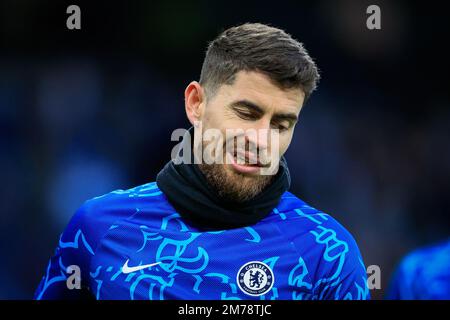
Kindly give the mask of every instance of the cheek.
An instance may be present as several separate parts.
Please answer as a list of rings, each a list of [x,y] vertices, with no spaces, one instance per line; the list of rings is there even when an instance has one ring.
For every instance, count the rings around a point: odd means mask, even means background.
[[[221,106],[211,105],[207,105],[205,109],[205,112],[202,120],[203,122],[204,127],[211,128],[219,129],[220,128],[221,120],[223,117],[220,107]]]
[[[205,131],[209,129],[216,129],[217,127],[217,118],[214,114],[214,113],[207,111],[209,112],[205,112],[202,119],[203,130]]]
[[[284,154],[287,150],[291,142],[292,138],[292,134],[289,134],[285,136],[284,135],[280,135],[279,146],[279,150],[280,156]]]

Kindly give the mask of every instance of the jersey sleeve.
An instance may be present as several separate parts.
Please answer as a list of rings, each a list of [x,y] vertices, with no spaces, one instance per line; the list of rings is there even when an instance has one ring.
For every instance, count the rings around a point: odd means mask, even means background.
[[[88,283],[90,262],[95,253],[95,243],[92,231],[94,227],[90,218],[92,214],[92,210],[89,200],[85,204],[78,209],[61,235],[57,246],[53,255],[47,265],[45,273],[34,295],[34,299],[38,300],[45,299],[80,299],[88,296],[89,287]],[[73,286],[78,282],[82,286]],[[68,280],[73,284],[68,286]]]
[[[370,293],[368,288],[366,268],[364,264],[360,251],[352,235],[346,229],[333,219],[329,217],[328,221],[312,232],[315,236],[316,243],[321,246],[322,262],[315,282],[314,291],[316,298],[327,300],[366,300],[370,299]]]

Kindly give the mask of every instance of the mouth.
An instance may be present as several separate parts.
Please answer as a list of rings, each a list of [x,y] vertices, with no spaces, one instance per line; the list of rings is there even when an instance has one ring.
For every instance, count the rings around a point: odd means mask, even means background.
[[[255,156],[249,153],[248,151],[244,152],[239,152],[235,151],[232,153],[227,153],[228,162],[235,171],[239,173],[246,174],[255,174],[259,173],[261,169],[269,166],[271,164],[265,165],[267,164],[262,164],[260,160]]]

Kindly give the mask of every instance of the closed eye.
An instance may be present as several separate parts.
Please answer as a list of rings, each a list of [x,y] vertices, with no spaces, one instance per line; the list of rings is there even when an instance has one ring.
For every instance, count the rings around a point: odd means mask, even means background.
[[[285,123],[281,124],[280,123],[276,123],[272,124],[273,125],[271,126],[275,129],[281,130],[279,131],[282,132],[290,129],[291,125],[290,123]]]
[[[245,120],[256,120],[260,117],[259,116],[251,112],[240,110],[235,109],[235,113],[241,118]]]
[[[230,105],[230,107],[236,115],[242,119],[247,120],[257,120],[261,118],[264,114],[264,110],[255,104],[249,101],[245,100],[242,100],[234,102]]]
[[[264,109],[253,103],[247,100],[240,100],[234,102],[229,105],[230,109],[240,118],[247,121],[255,121],[261,119],[264,115]],[[290,112],[286,113],[277,113],[272,117],[271,126],[276,129],[280,130],[280,132],[287,131],[294,126],[298,119],[297,114]]]

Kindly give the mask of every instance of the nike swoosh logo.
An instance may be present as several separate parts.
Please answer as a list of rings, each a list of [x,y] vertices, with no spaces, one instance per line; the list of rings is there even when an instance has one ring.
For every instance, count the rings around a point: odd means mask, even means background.
[[[124,264],[122,268],[122,272],[125,274],[126,274],[138,271],[144,269],[160,264],[162,262],[151,263],[153,264],[142,265],[131,267],[128,266],[129,258]]]

